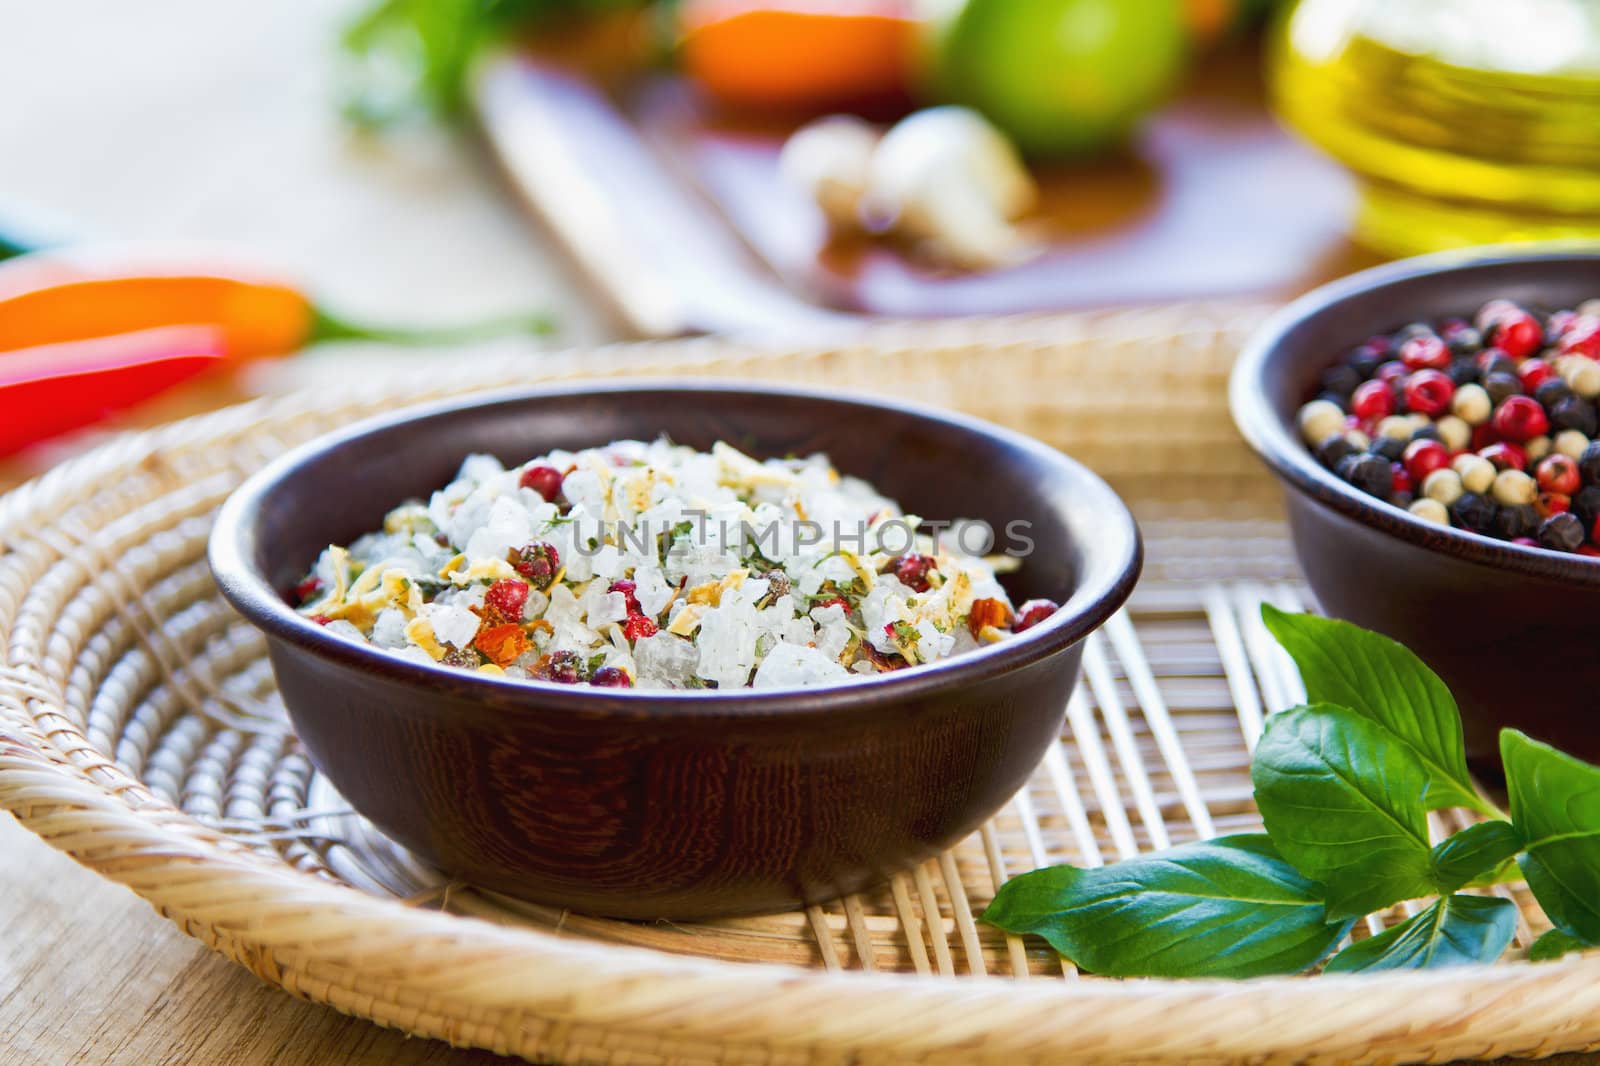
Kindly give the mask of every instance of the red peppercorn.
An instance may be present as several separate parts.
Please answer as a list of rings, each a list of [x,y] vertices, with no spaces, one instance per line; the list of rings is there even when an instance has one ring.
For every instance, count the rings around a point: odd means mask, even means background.
[[[1497,432],[1506,440],[1521,443],[1546,433],[1549,428],[1549,420],[1542,406],[1536,400],[1526,396],[1512,396],[1505,399],[1494,413],[1491,421]]]
[[[623,669],[613,666],[604,666],[595,671],[590,681],[591,685],[601,687],[631,688],[634,684],[632,677]]]
[[[1492,343],[1516,359],[1522,359],[1532,355],[1543,345],[1544,329],[1534,316],[1519,308],[1514,308],[1495,317],[1492,327]]]
[[[1510,543],[1522,546],[1535,547],[1539,546],[1537,540],[1533,538],[1525,536],[1521,536],[1512,539]]]
[[[1387,335],[1375,335],[1363,343],[1362,347],[1374,355],[1383,356],[1389,354],[1393,349],[1393,340]]]
[[[1577,492],[1582,487],[1581,476],[1576,461],[1569,456],[1561,453],[1553,453],[1544,457],[1537,465],[1535,475],[1540,489],[1546,492],[1570,495]]]
[[[1490,422],[1485,422],[1472,428],[1469,446],[1470,450],[1480,452],[1484,449],[1500,441],[1501,437]]]
[[[658,628],[654,621],[642,614],[630,614],[623,624],[623,634],[631,642],[640,640],[657,634]]]
[[[1518,375],[1522,383],[1523,389],[1531,396],[1538,388],[1542,384],[1556,374],[1554,368],[1544,360],[1539,358],[1531,358],[1524,361],[1518,368]]]
[[[1401,345],[1399,355],[1400,361],[1409,369],[1414,371],[1425,369],[1443,370],[1450,366],[1451,357],[1448,347],[1439,337],[1431,335],[1414,336]]]
[[[1600,359],[1600,316],[1582,315],[1576,317],[1561,334],[1557,348],[1564,354],[1581,354],[1593,359]]]
[[[1410,411],[1435,418],[1445,414],[1449,409],[1455,390],[1454,383],[1447,374],[1435,369],[1423,369],[1412,374],[1405,382],[1404,391],[1407,406]]]
[[[1600,557],[1600,549],[1590,544],[1581,545],[1576,551],[1577,554],[1589,557]]]
[[[560,568],[560,558],[558,550],[548,542],[535,542],[509,553],[508,559],[516,571],[530,581],[535,586],[542,589],[548,587],[553,581]]]
[[[1406,447],[1403,458],[1405,469],[1413,485],[1420,485],[1429,474],[1450,464],[1450,452],[1440,441],[1425,439],[1413,441]]]
[[[520,580],[512,579],[500,579],[491,584],[485,594],[485,604],[509,621],[521,621],[529,594],[529,586]]]
[[[1379,380],[1370,380],[1357,387],[1352,395],[1351,410],[1354,416],[1364,421],[1374,421],[1393,414],[1395,407],[1395,398],[1392,390],[1386,382]]]
[[[1021,633],[1045,621],[1059,609],[1059,605],[1047,599],[1035,599],[1023,603],[1017,613],[1016,620],[1012,628],[1014,633]]]
[[[1557,492],[1544,491],[1538,495],[1535,502],[1535,507],[1540,517],[1545,518],[1555,514],[1569,512],[1571,503],[1570,495]]]
[[[1493,464],[1498,471],[1510,469],[1525,471],[1527,466],[1526,452],[1518,445],[1507,442],[1497,442],[1480,450],[1478,454]]]
[[[583,662],[575,652],[562,650],[554,652],[542,658],[534,669],[534,675],[542,679],[562,684],[576,684],[582,680]]]
[[[643,614],[636,597],[636,591],[637,587],[634,581],[626,579],[620,579],[611,583],[608,592],[624,594],[627,613],[631,615]]]
[[[564,475],[554,467],[540,465],[527,468],[522,474],[519,480],[519,485],[537,492],[547,502],[553,502],[560,496]]]
[[[916,592],[926,592],[930,586],[928,575],[935,567],[935,560],[929,556],[918,553],[907,553],[896,560],[893,568],[894,576],[902,583]]]
[[[303,603],[322,589],[322,581],[314,575],[298,583],[292,591],[298,602]]]
[[[1515,304],[1508,300],[1501,298],[1497,298],[1489,301],[1481,307],[1475,319],[1475,324],[1480,332],[1487,331],[1502,317],[1507,314],[1518,310]]]

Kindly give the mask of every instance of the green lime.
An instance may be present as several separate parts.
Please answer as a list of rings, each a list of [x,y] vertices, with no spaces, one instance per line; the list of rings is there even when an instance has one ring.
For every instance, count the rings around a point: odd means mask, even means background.
[[[1121,138],[1172,90],[1183,70],[1187,44],[1182,0],[965,0],[942,18],[934,18],[930,54],[932,89],[947,101],[975,108],[1008,133],[1025,153],[1034,156],[1084,155]]]

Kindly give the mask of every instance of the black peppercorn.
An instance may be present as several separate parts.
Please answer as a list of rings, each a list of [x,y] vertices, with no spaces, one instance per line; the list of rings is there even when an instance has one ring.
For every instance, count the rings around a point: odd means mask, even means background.
[[[1373,455],[1381,458],[1390,463],[1402,461],[1407,442],[1392,437],[1378,436],[1372,440],[1369,450]]]
[[[1395,335],[1396,341],[1402,344],[1406,341],[1418,337],[1432,336],[1436,333],[1429,324],[1421,322],[1413,322],[1401,328]]]
[[[1452,352],[1458,354],[1474,354],[1482,348],[1482,336],[1476,329],[1464,328],[1456,331],[1450,336],[1447,342]]]
[[[1464,492],[1450,506],[1451,517],[1456,525],[1475,532],[1487,532],[1492,530],[1498,509],[1497,505],[1488,497],[1477,493]]]
[[[1600,418],[1593,403],[1586,399],[1570,394],[1549,407],[1550,422],[1559,429],[1572,429],[1592,438],[1600,428]]]
[[[1580,475],[1584,482],[1591,487],[1600,482],[1600,441],[1591,441],[1585,448],[1578,460],[1578,467]]]
[[[1596,520],[1600,520],[1600,486],[1589,484],[1571,498],[1569,510],[1581,523],[1585,529],[1595,529]],[[1588,475],[1584,468],[1584,461],[1580,459],[1580,471],[1586,480]],[[1589,449],[1586,449],[1585,458],[1589,458]],[[1590,450],[1595,447],[1591,443]]]
[[[1323,373],[1322,384],[1324,391],[1346,399],[1364,379],[1357,371],[1347,365],[1335,365]]]
[[[1343,458],[1337,468],[1338,475],[1357,488],[1371,495],[1387,499],[1393,487],[1393,469],[1390,462],[1377,455],[1369,454],[1364,455],[1354,454]]]
[[[1492,402],[1497,408],[1505,399],[1523,394],[1520,379],[1513,373],[1504,373],[1496,372],[1485,375],[1484,386]]]
[[[1491,374],[1509,374],[1516,377],[1517,363],[1504,353],[1496,350],[1484,358],[1480,365],[1480,369],[1485,382]]]
[[[1322,465],[1329,468],[1336,468],[1341,460],[1350,455],[1357,454],[1359,450],[1342,434],[1334,434],[1322,441],[1315,449],[1315,456]]]
[[[1348,413],[1349,395],[1342,395],[1328,390],[1324,390],[1317,395],[1316,399],[1331,403],[1339,409]]]
[[[1363,380],[1370,378],[1385,359],[1385,353],[1374,350],[1366,346],[1361,346],[1351,351],[1345,361],[1347,366],[1352,370]]]
[[[1501,506],[1494,519],[1493,532],[1502,539],[1509,540],[1531,536],[1539,527],[1539,517],[1537,512],[1531,505]]]
[[[1564,399],[1573,396],[1572,390],[1562,378],[1556,376],[1552,376],[1540,384],[1534,392],[1534,397],[1549,409]]]
[[[1578,518],[1569,513],[1558,513],[1544,520],[1538,528],[1537,539],[1542,546],[1556,551],[1574,552],[1586,542],[1586,537],[1583,525]]]
[[[1413,432],[1410,438],[1411,443],[1421,440],[1442,441],[1441,434],[1435,425],[1429,424],[1418,429]]]
[[[1476,361],[1472,356],[1454,359],[1447,372],[1453,383],[1458,387],[1466,384],[1477,383],[1479,379],[1479,370]]]

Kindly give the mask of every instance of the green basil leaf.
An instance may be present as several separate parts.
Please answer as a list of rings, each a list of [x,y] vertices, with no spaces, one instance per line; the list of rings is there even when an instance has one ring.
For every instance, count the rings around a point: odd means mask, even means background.
[[[1306,689],[1308,703],[1344,706],[1379,724],[1414,750],[1427,770],[1425,805],[1430,810],[1460,806],[1495,815],[1495,809],[1478,795],[1467,769],[1460,716],[1456,703],[1444,682],[1411,651],[1389,638],[1343,621],[1306,614],[1289,614],[1263,602],[1261,612],[1264,624],[1297,664]]]
[[[1525,853],[1519,861],[1529,886],[1555,927],[1585,943],[1600,943],[1600,769],[1508,728],[1501,733],[1501,749],[1513,822],[1525,840]]]
[[[1522,848],[1522,837],[1509,822],[1494,820],[1472,825],[1454,834],[1434,847],[1432,853],[1435,884],[1440,892],[1451,892],[1470,884],[1495,883],[1508,863]]]
[[[1591,946],[1559,929],[1551,929],[1537,939],[1527,952],[1530,961],[1548,961],[1560,958],[1570,953],[1581,951]]]
[[[1503,954],[1516,933],[1517,909],[1513,902],[1499,898],[1457,894],[1444,897],[1409,919],[1377,935],[1351,945],[1330,960],[1323,972],[1352,972],[1403,968],[1420,969],[1493,962]]]
[[[1010,932],[1039,934],[1060,953],[1090,972],[1119,977],[1242,977],[1303,971],[1326,955],[1349,929],[1350,922],[1328,924],[1318,888],[1282,860],[1264,835],[1245,835],[1191,843],[1098,868],[1053,867],[1026,873],[1004,884],[981,920]]]
[[[1324,885],[1331,918],[1355,918],[1403,900],[1436,893],[1426,811],[1421,798],[1429,776],[1413,750],[1375,722],[1347,708],[1320,705],[1290,709],[1271,716],[1253,757],[1252,772],[1256,800],[1268,833],[1281,855],[1305,876]]]

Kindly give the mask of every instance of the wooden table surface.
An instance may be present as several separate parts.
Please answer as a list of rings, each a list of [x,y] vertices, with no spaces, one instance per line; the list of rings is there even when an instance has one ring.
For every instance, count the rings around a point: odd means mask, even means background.
[[[382,144],[364,143],[341,130],[333,114],[330,42],[350,0],[167,0],[157,6],[106,0],[1,3],[0,211],[24,204],[55,215],[79,234],[108,239],[205,239],[241,245],[303,278],[342,309],[403,319],[416,307],[442,319],[542,306],[559,312],[565,342],[607,339],[610,327],[557,260],[530,236],[479,150],[446,136],[421,130]],[[0,814],[0,1062],[8,1066],[167,1066],[368,1063],[402,1066],[479,1066],[511,1061],[402,1035],[290,998],[191,941],[126,890],[85,871]],[[238,385],[192,387],[138,416],[147,423],[219,405],[243,395]],[[56,456],[0,463],[0,490],[38,471]]]

